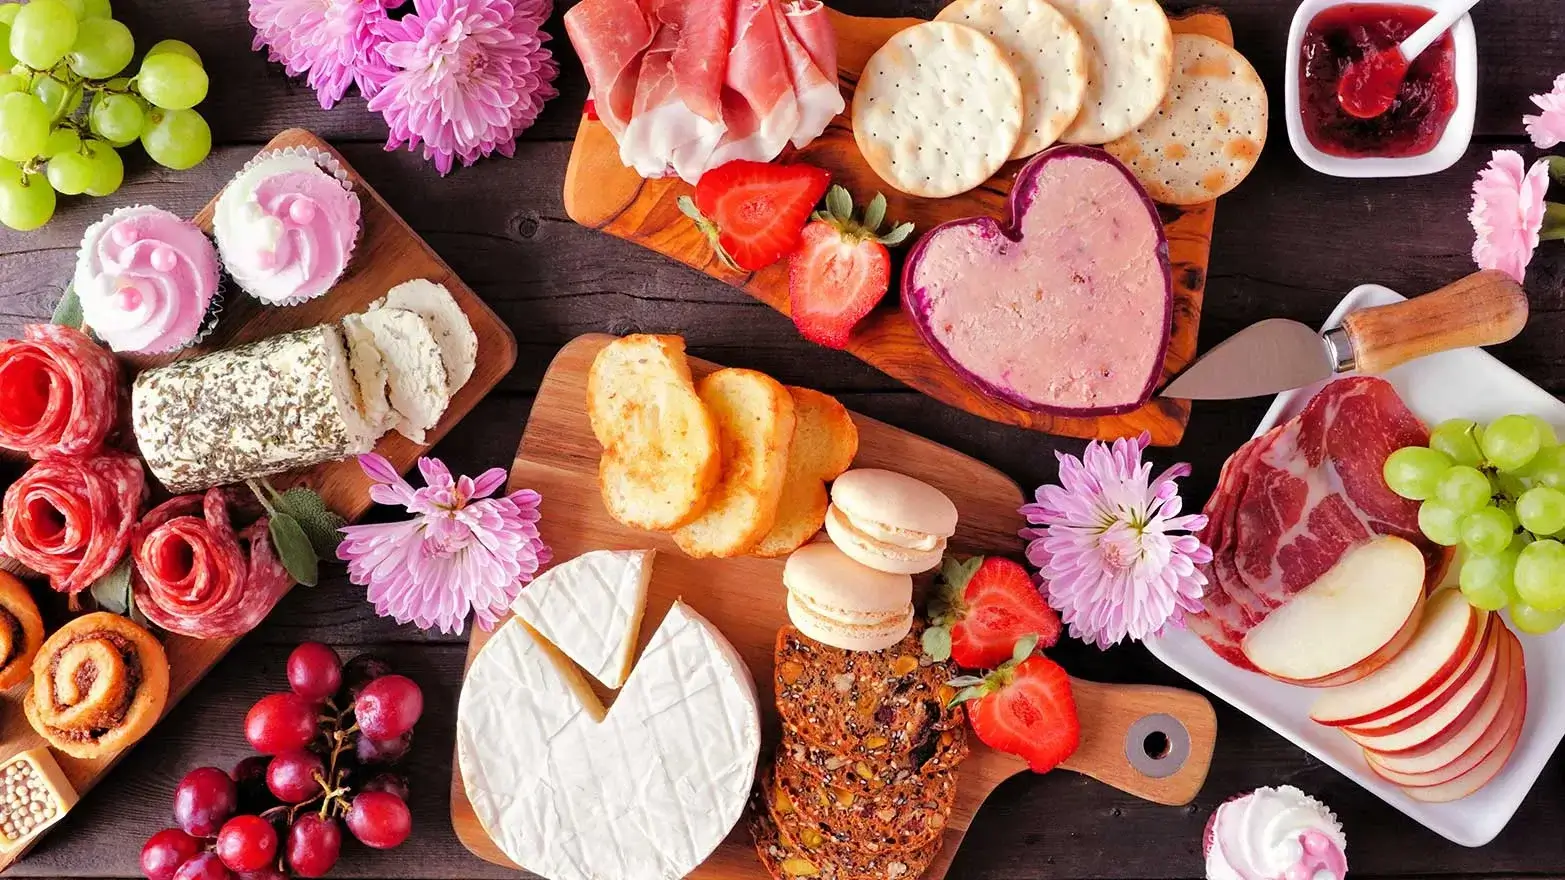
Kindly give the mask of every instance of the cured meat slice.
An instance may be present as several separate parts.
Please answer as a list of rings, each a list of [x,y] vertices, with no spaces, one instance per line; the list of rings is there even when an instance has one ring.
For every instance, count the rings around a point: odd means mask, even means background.
[[[201,639],[233,637],[253,630],[294,582],[272,548],[268,534],[269,518],[261,517],[236,535],[230,519],[230,498],[224,490],[212,489],[201,495],[176,496],[149,512],[131,533],[131,544],[134,562],[133,589],[137,607],[154,623],[166,630]]]
[[[121,389],[119,368],[111,353],[77,329],[55,325],[27,325],[22,339],[0,342],[0,447],[25,453],[36,460],[48,455],[88,455],[100,450],[115,423]]]
[[[776,0],[736,0],[733,44],[729,52],[723,95],[723,113],[727,128],[724,138],[713,153],[708,167],[716,167],[734,160],[772,161],[798,130],[800,113],[776,16],[773,9]]]
[[[702,117],[686,104],[681,94],[682,74],[677,65],[682,46],[680,32],[671,26],[658,31],[643,58],[633,108],[633,115],[619,141],[621,161],[645,177],[662,177],[671,169],[693,184],[705,169],[714,149],[723,138],[727,126],[720,116],[715,122]]]
[[[0,550],[30,568],[48,577],[51,587],[58,592],[76,594],[113,569],[125,555],[131,530],[147,491],[141,463],[134,457],[118,452],[106,452],[93,457],[50,457],[35,464],[5,492],[3,507],[3,534],[0,538]]]
[[[642,56],[652,42],[656,24],[636,0],[583,0],[564,14],[564,25],[574,47],[581,60],[592,89],[598,116],[617,138],[621,137],[632,116]]]
[[[714,124],[722,125],[721,91],[727,64],[727,48],[731,44],[734,10],[733,3],[709,0],[657,0],[656,16],[661,25],[675,34],[676,40],[672,56],[677,92],[689,111]]]
[[[824,3],[819,0],[791,0],[784,5],[788,28],[809,53],[816,67],[836,85],[838,81],[837,46],[837,37]]]
[[[846,105],[838,87],[835,67],[823,69],[816,60],[815,56],[799,37],[782,7],[774,4],[772,8],[777,20],[778,31],[786,59],[798,109],[798,121],[790,140],[795,147],[802,148],[821,135],[834,117],[842,112]],[[813,29],[808,25],[800,25],[807,33]],[[810,33],[811,39],[818,39],[818,34]],[[820,13],[813,13],[816,19],[822,18]],[[832,47],[833,63],[836,50]]]

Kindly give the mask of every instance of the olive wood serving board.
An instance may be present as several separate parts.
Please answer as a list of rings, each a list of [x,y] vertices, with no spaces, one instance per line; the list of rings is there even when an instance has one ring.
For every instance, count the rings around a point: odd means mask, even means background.
[[[637,243],[742,289],[785,315],[789,309],[786,260],[749,275],[728,270],[717,260],[705,238],[677,208],[677,199],[693,190],[677,178],[646,180],[620,162],[616,141],[602,122],[583,116],[565,177],[564,200],[568,215],[579,224]],[[984,418],[1057,435],[1107,439],[1150,433],[1153,444],[1172,447],[1181,441],[1190,415],[1190,401],[1155,398],[1141,408],[1123,415],[1088,418],[1062,417],[1027,411],[989,397],[969,385],[926,346],[899,305],[897,267],[891,293],[853,332],[847,351],[926,395]],[[984,186],[944,200],[904,195],[880,180],[859,154],[846,112],[835,119],[824,134],[806,148],[784,156],[825,168],[863,204],[877,191],[887,195],[891,222],[913,221],[919,234],[942,222],[975,215],[1005,216],[1008,190],[1021,163],[1012,162]],[[1159,206],[1170,246],[1174,297],[1173,324],[1160,385],[1179,373],[1195,357],[1216,203],[1187,207]],[[840,81],[851,110],[852,93],[864,64],[893,34],[921,20],[854,17],[830,11],[838,38]],[[1171,19],[1175,33],[1199,33],[1233,44],[1232,28],[1221,10],[1205,8]]]
[[[763,759],[775,749],[778,731],[772,687],[773,651],[777,629],[788,623],[781,577],[783,559],[694,560],[683,555],[665,535],[631,529],[613,520],[602,505],[596,478],[600,452],[584,409],[587,374],[595,354],[615,337],[595,334],[578,337],[558,353],[543,380],[510,475],[510,490],[527,487],[543,494],[541,531],[560,562],[594,549],[658,549],[637,651],[643,649],[674,600],[681,598],[720,629],[741,654],[755,679],[763,716]],[[1072,679],[1083,729],[1082,746],[1063,766],[1154,802],[1181,806],[1196,797],[1210,767],[1217,722],[1210,701],[1197,693],[1165,687],[1103,684]],[[1022,493],[1016,484],[995,469],[933,442],[854,413],[861,440],[855,466],[896,469],[932,483],[951,496],[960,514],[957,533],[950,543],[955,552],[1019,555]],[[973,754],[960,768],[958,795],[941,853],[923,877],[942,879],[979,807],[1000,783],[1028,770],[1021,760],[989,749],[973,737]],[[712,880],[762,880],[767,876],[753,849],[745,822],[740,822],[712,857],[690,876]],[[471,852],[494,864],[515,867],[485,833],[466,795],[459,765],[453,762],[451,813],[456,835]],[[1143,741],[1159,731],[1168,737],[1167,754],[1156,759],[1146,756]],[[477,628],[472,632],[467,660],[469,666],[490,636]],[[718,366],[691,358],[692,371],[699,377]],[[614,694],[593,679],[594,692],[608,704]]]
[[[344,166],[361,201],[363,232],[346,275],[327,295],[287,309],[263,307],[229,283],[224,310],[216,330],[201,346],[173,357],[128,359],[132,370],[323,323],[363,309],[394,285],[414,278],[428,278],[446,286],[461,306],[479,338],[479,356],[474,374],[455,396],[425,445],[415,444],[393,431],[381,439],[375,449],[403,472],[459,422],[509,371],[516,360],[516,342],[509,328],[328,144],[306,130],[288,129],[276,136],[264,150],[298,146],[326,151]],[[354,459],[325,463],[271,479],[275,486],[309,485],[321,494],[330,508],[352,521],[370,507],[369,482]],[[163,639],[170,665],[170,692],[165,715],[228,651],[239,638],[203,640],[168,633]],[[5,696],[9,704],[0,715],[0,755],[7,756],[45,743],[24,718],[21,703],[31,681],[13,687]],[[84,794],[108,772],[125,751],[89,760],[73,758],[55,750],[54,756],[79,794]],[[193,220],[209,233],[217,196]],[[35,597],[53,599],[47,586],[35,581],[31,584]],[[0,857],[0,871],[20,857],[21,852]],[[150,504],[167,497],[148,476],[155,492]],[[44,611],[50,632],[59,623]]]

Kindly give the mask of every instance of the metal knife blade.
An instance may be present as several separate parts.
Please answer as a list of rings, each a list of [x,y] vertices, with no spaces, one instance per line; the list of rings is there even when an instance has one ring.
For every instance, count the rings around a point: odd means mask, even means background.
[[[1160,397],[1199,400],[1225,400],[1271,395],[1326,379],[1335,373],[1337,359],[1335,350],[1318,332],[1303,324],[1289,319],[1267,319],[1248,327],[1223,342],[1200,358],[1162,391]]]

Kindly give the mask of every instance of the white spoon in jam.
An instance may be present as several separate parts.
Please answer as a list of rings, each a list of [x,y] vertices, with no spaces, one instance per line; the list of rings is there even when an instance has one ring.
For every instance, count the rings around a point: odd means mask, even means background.
[[[1349,64],[1338,84],[1338,99],[1345,112],[1357,118],[1368,119],[1380,116],[1392,107],[1413,61],[1433,44],[1476,4],[1479,0],[1442,0],[1437,6],[1435,15],[1398,45],[1377,51]]]

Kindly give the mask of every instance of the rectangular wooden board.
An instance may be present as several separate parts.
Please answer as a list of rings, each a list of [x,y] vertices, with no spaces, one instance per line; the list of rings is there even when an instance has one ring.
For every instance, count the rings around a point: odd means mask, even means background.
[[[683,600],[723,632],[740,653],[756,681],[766,736],[762,761],[775,746],[778,732],[772,686],[773,650],[777,630],[788,622],[781,576],[784,559],[749,558],[696,560],[683,555],[666,535],[634,530],[614,521],[603,507],[596,477],[601,450],[593,436],[586,411],[586,380],[593,357],[614,337],[590,334],[570,342],[555,358],[543,380],[510,475],[509,491],[527,487],[543,495],[541,530],[558,563],[594,549],[658,549],[637,651],[644,648],[674,600]],[[1202,695],[1170,688],[1072,681],[1083,724],[1083,745],[1064,766],[1141,797],[1167,804],[1183,804],[1194,798],[1206,776],[1216,735],[1213,707]],[[949,542],[954,553],[1019,555],[1022,493],[1015,483],[995,469],[945,447],[864,416],[852,414],[861,439],[854,467],[880,467],[910,474],[945,491],[960,512],[957,533]],[[940,856],[924,875],[925,880],[942,879],[980,805],[1000,782],[1027,769],[1019,759],[990,750],[974,739],[973,756],[961,766],[957,798]],[[1137,769],[1127,757],[1127,738],[1151,717],[1177,718],[1187,745],[1177,764],[1165,764],[1166,774],[1156,778]],[[713,855],[691,876],[705,880],[763,880],[766,876],[742,821]],[[471,852],[494,864],[517,868],[489,838],[469,802],[458,765],[454,762],[450,806],[455,833]],[[469,667],[490,633],[473,629],[467,659]],[[691,358],[692,371],[700,377],[718,366]],[[612,703],[613,692],[593,680],[594,691],[607,705]]]
[[[281,132],[264,149],[304,147],[327,152],[346,168],[361,202],[363,232],[345,277],[329,293],[309,302],[286,308],[264,307],[229,283],[223,315],[215,332],[199,347],[169,358],[130,358],[135,369],[216,350],[337,319],[363,310],[397,283],[423,277],[447,286],[479,336],[479,354],[474,375],[457,393],[425,444],[415,444],[393,431],[381,439],[375,449],[403,472],[445,435],[509,372],[516,359],[516,342],[509,328],[325,141],[300,128]],[[275,486],[308,485],[320,493],[330,508],[353,521],[370,508],[369,482],[354,459],[323,464],[272,479]],[[238,642],[237,638],[202,640],[170,633],[163,638],[170,665],[170,692],[165,714]],[[20,706],[30,682],[11,688],[0,724],[0,755],[8,755],[46,743],[26,721]],[[55,750],[54,755],[77,792],[85,795],[123,755],[125,751],[88,760],[74,758]],[[209,234],[216,197],[193,219]],[[21,856],[0,857],[0,871]],[[46,584],[32,583],[35,594],[49,593]]]
[[[692,189],[677,178],[646,180],[620,162],[617,144],[603,123],[583,117],[566,174],[564,197],[567,212],[577,223],[635,242],[740,288],[786,315],[788,311],[787,261],[745,275],[726,269],[715,257],[703,234],[677,209],[677,199]],[[1109,440],[1149,432],[1155,445],[1172,446],[1181,441],[1190,415],[1190,402],[1159,398],[1126,415],[1074,419],[1026,411],[985,396],[970,386],[924,344],[892,294],[854,330],[847,351],[920,392],[981,417],[1052,434]],[[914,222],[920,232],[946,221],[974,215],[1005,216],[1007,195],[1019,163],[1010,163],[998,176],[973,191],[945,199],[925,199],[900,193],[882,182],[868,166],[857,148],[846,112],[835,119],[821,138],[789,157],[825,168],[862,203],[879,191],[889,197],[889,219]],[[1187,207],[1159,206],[1169,240],[1175,298],[1172,331],[1159,386],[1183,370],[1195,357],[1216,203]],[[838,38],[840,79],[849,102],[865,61],[892,35],[920,20],[854,17],[831,11]],[[1233,44],[1232,28],[1221,10],[1206,8],[1171,19],[1175,33],[1200,33]]]

